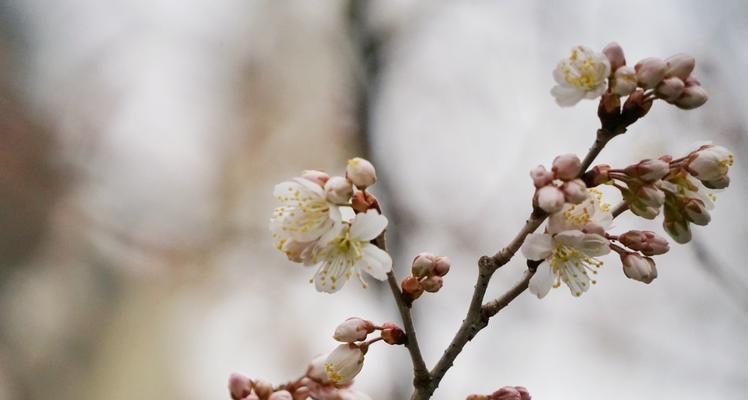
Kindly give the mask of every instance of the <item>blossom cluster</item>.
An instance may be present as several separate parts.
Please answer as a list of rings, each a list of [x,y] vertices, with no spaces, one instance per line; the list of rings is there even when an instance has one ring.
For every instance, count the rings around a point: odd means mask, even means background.
[[[695,58],[685,54],[677,54],[664,60],[656,57],[646,58],[638,62],[632,67],[627,65],[623,50],[616,42],[608,44],[600,54],[585,46],[577,46],[573,48],[569,57],[561,60],[552,74],[557,84],[551,92],[560,106],[573,106],[583,98],[594,99],[606,93],[616,97],[630,96],[631,102],[650,101],[654,98],[661,99],[683,109],[692,109],[703,105],[708,99],[706,91],[702,88],[700,83],[692,74],[695,64]]]
[[[505,386],[488,395],[481,395],[473,394],[468,396],[465,400],[531,400],[531,396],[526,388],[521,386]]]
[[[387,218],[381,214],[375,197],[366,190],[376,182],[376,173],[372,164],[363,158],[355,158],[348,161],[346,176],[330,176],[324,172],[313,170],[304,171],[300,176],[276,185],[273,194],[282,205],[276,208],[270,221],[270,228],[277,249],[285,253],[289,260],[317,268],[312,281],[318,291],[332,293],[337,291],[355,274],[364,286],[368,286],[363,276],[364,272],[379,280],[386,280],[386,274],[391,271],[392,259],[387,253],[370,242],[381,235],[388,223]]]
[[[550,172],[544,166],[540,165],[530,171],[530,175],[536,188],[533,204],[539,207],[548,213],[554,213],[560,211],[566,203],[578,204],[584,201],[587,197],[586,184],[578,177],[581,171],[581,160],[575,154],[565,154],[555,158]]]

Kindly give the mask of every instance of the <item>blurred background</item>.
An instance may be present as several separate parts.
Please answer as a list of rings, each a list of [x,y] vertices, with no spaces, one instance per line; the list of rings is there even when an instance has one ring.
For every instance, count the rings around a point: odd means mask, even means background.
[[[699,139],[730,147],[736,156],[731,188],[719,195],[710,227],[695,229],[693,242],[658,258],[659,278],[648,286],[624,278],[616,256],[608,256],[597,286],[579,299],[560,288],[542,300],[523,294],[465,349],[434,398],[460,400],[470,393],[488,393],[503,385],[526,385],[536,399],[739,399],[748,391],[748,289],[743,249],[748,235],[745,214],[748,88],[748,3],[741,1],[548,1],[128,0],[0,1],[0,400],[227,399],[226,379],[233,370],[278,383],[299,377],[312,357],[333,348],[332,329],[349,315],[400,323],[387,288],[378,283],[365,290],[353,283],[334,296],[317,293],[307,282],[313,271],[291,263],[273,247],[266,223],[274,206],[272,185],[311,167],[342,175],[346,159],[362,154],[377,165],[380,180],[375,189],[390,220],[389,238],[397,275],[402,278],[413,255],[423,250],[450,256],[454,263],[441,292],[418,300],[414,314],[427,364],[433,365],[462,320],[474,282],[478,256],[495,252],[517,232],[530,210],[531,184],[526,171],[563,153],[585,154],[598,126],[595,101],[584,101],[570,110],[557,107],[549,93],[554,65],[577,43],[600,49],[613,39],[622,45],[629,61],[687,51],[698,59],[695,73],[712,96],[706,105],[689,113],[658,102],[647,117],[609,145],[597,160],[619,166],[664,154],[682,155]],[[407,351],[375,345],[355,386],[377,399],[406,399],[411,375]],[[525,266],[519,257],[496,274],[488,296],[498,296],[519,277]],[[660,231],[661,220],[645,221],[626,214],[616,221],[616,232],[638,227]]]

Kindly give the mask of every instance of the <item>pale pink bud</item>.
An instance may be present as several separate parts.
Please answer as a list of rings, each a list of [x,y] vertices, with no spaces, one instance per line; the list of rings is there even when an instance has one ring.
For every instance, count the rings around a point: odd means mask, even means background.
[[[592,233],[597,234],[604,237],[605,235],[605,229],[600,225],[596,223],[592,222],[587,222],[584,226],[582,230],[583,232],[588,233]]]
[[[635,68],[628,66],[624,66],[615,71],[612,88],[611,91],[618,96],[626,96],[632,93],[637,87],[637,78]]]
[[[530,170],[530,175],[536,188],[540,188],[549,184],[553,181],[553,175],[550,171],[546,170],[544,166],[540,165]]]
[[[229,379],[228,386],[232,400],[240,400],[244,398],[249,395],[252,389],[252,381],[247,377],[243,375],[236,373],[232,373]]]
[[[681,95],[685,89],[685,85],[684,81],[677,77],[671,77],[663,80],[656,88],[656,92],[657,96],[663,99],[668,102],[672,102],[678,99]]]
[[[683,91],[680,97],[673,102],[679,108],[688,110],[693,109],[699,107],[705,103],[708,99],[707,92],[700,86],[696,85],[694,86],[687,86]]]
[[[340,205],[348,203],[353,193],[353,189],[351,183],[345,178],[339,176],[336,176],[329,178],[324,187],[327,200],[332,203]]]
[[[329,176],[327,173],[321,171],[313,170],[304,170],[301,176],[302,178],[308,180],[317,184],[321,187],[324,188],[325,183],[329,180]]]
[[[647,184],[645,185],[641,185],[636,192],[637,198],[646,205],[654,207],[659,207],[663,205],[665,200],[665,193],[653,184]]]
[[[510,386],[505,386],[496,391],[488,396],[488,400],[521,400],[521,395],[519,391],[515,388]]]
[[[361,370],[363,366],[364,358],[364,353],[360,347],[353,344],[348,343],[337,346],[327,357],[324,364],[325,371],[329,379],[336,384],[344,384],[352,381]]]
[[[689,162],[688,167],[690,173],[695,177],[703,181],[710,181],[715,180],[727,175],[729,168],[734,164],[734,155],[728,150],[721,146],[709,145],[702,148],[695,152],[695,157]]]
[[[628,167],[624,170],[626,174],[641,179],[642,181],[650,183],[655,182],[661,179],[669,173],[670,169],[669,163],[660,159],[647,159]]]
[[[436,292],[442,288],[443,284],[443,277],[435,275],[426,278],[420,282],[421,286],[425,291],[430,292]]]
[[[291,393],[285,390],[281,390],[271,394],[268,400],[294,400],[294,398],[291,394]]]
[[[554,186],[549,185],[541,188],[536,191],[537,201],[538,206],[545,211],[550,214],[560,211],[565,202],[564,194],[561,190]]]
[[[578,204],[586,200],[588,196],[588,192],[585,183],[580,179],[576,179],[566,182],[562,185],[561,189],[564,193],[566,202]]]
[[[667,63],[661,59],[652,57],[641,60],[635,66],[635,68],[639,85],[644,88],[647,89],[655,87],[664,79],[667,68]]]
[[[262,400],[267,400],[273,392],[273,385],[269,382],[262,380],[256,380],[254,384],[254,390],[256,395]]]
[[[368,334],[374,331],[374,326],[372,322],[356,317],[348,318],[348,319],[336,327],[333,337],[336,340],[342,342],[352,342],[365,340]]]
[[[412,301],[418,298],[422,295],[424,291],[420,284],[419,279],[411,275],[404,277],[401,283],[401,288],[404,295]]]
[[[413,276],[418,277],[423,277],[427,276],[432,275],[435,261],[436,261],[436,258],[432,253],[422,252],[417,255],[413,260],[411,269]]]
[[[646,239],[646,235],[644,231],[634,230],[630,230],[619,236],[618,240],[625,246],[633,250],[638,250],[642,249],[645,245]]]
[[[405,343],[406,335],[404,331],[400,327],[393,323],[384,323],[382,327],[381,336],[385,342],[391,345],[399,345]]]
[[[611,42],[601,51],[607,58],[610,64],[611,70],[617,72],[617,70],[626,64],[624,53],[620,45],[615,42]]]
[[[633,250],[640,251],[646,256],[651,256],[663,254],[669,251],[669,243],[663,238],[650,231],[631,230],[619,236],[618,240],[625,246]]]
[[[445,276],[449,272],[451,265],[449,258],[445,256],[438,256],[435,260],[433,267],[433,273],[439,276]]]
[[[688,220],[697,225],[704,226],[710,222],[711,218],[709,213],[705,207],[702,201],[692,198],[687,200],[684,205],[683,209]]]
[[[652,282],[657,276],[657,272],[654,260],[648,257],[644,257],[636,253],[627,253],[621,256],[621,260],[623,264],[623,269],[624,273],[628,278],[648,284]]]
[[[552,166],[552,171],[556,178],[567,181],[577,178],[581,170],[581,160],[574,154],[566,154],[555,157]]]
[[[692,56],[681,53],[669,57],[666,61],[667,64],[666,77],[676,77],[685,80],[689,77],[695,66],[695,60]]]
[[[358,188],[362,190],[374,184],[377,180],[376,173],[374,166],[367,160],[359,157],[348,160],[346,170],[346,177]]]
[[[686,87],[697,86],[701,86],[701,82],[695,77],[692,75],[689,76],[684,80],[685,84]]]

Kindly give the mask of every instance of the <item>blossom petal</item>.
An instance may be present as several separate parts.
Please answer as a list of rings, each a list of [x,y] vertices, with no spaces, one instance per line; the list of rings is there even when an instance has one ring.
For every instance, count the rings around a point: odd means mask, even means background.
[[[392,260],[390,255],[386,252],[372,244],[367,244],[362,247],[363,258],[357,262],[357,268],[366,272],[373,277],[381,281],[386,280],[386,274],[392,270]]]
[[[352,238],[363,241],[369,241],[379,236],[388,224],[387,218],[380,214],[375,209],[371,209],[364,213],[357,214],[352,223],[350,233]]]
[[[334,293],[341,289],[351,276],[350,268],[345,257],[339,256],[325,261],[321,265],[314,277],[315,287],[317,291],[329,293]]]
[[[552,87],[551,93],[554,97],[558,105],[565,107],[569,107],[575,105],[585,96],[585,92],[572,87],[566,87],[559,85]]]
[[[546,259],[552,253],[553,249],[552,239],[551,235],[536,233],[532,233],[527,236],[524,243],[521,248],[522,253],[527,259],[534,260],[539,260]]]
[[[530,279],[528,288],[530,292],[536,295],[540,299],[546,296],[553,285],[556,277],[552,270],[550,264],[545,261],[539,265],[534,275]]]

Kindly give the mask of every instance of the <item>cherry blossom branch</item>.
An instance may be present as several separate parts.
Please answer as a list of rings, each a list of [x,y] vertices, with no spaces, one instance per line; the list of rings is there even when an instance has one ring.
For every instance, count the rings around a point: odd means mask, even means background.
[[[405,301],[400,290],[398,283],[393,271],[387,272],[387,281],[394,298],[404,326],[406,337],[405,345],[409,352],[413,366],[414,376],[414,387],[421,386],[430,381],[430,375],[422,355],[417,339],[417,337],[411,314],[410,307]],[[375,239],[375,244],[382,249],[386,251],[386,240],[385,242],[384,231],[380,236]]]

